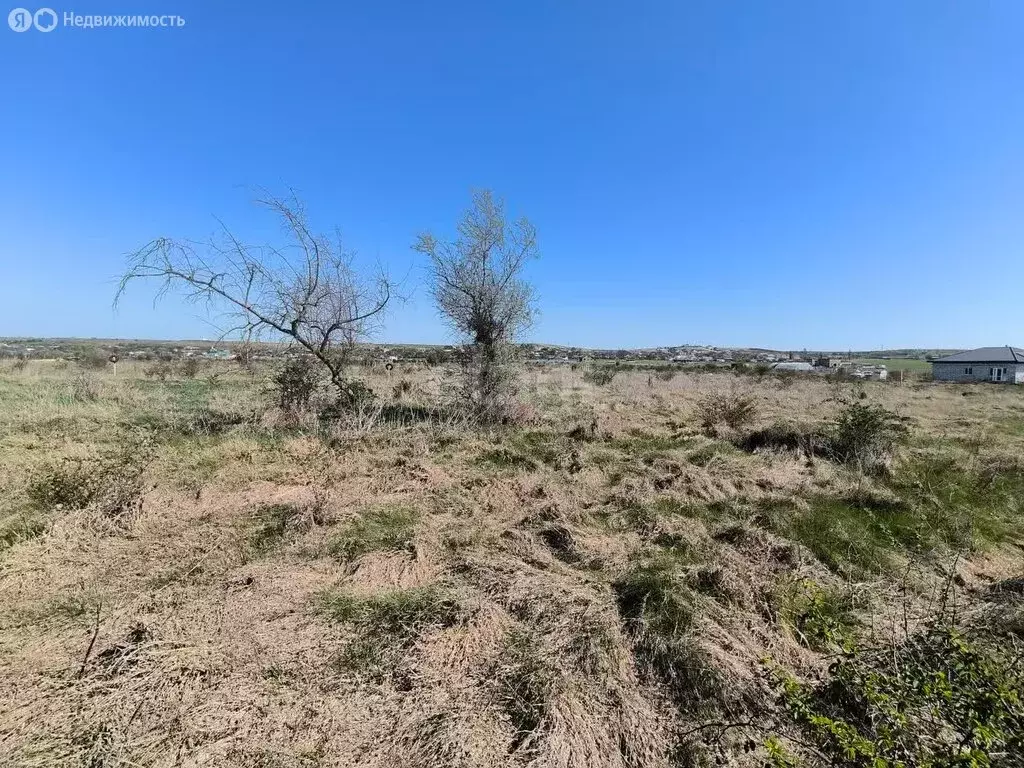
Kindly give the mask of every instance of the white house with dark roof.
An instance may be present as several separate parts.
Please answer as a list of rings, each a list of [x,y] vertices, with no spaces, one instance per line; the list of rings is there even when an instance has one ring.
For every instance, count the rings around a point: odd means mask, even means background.
[[[1024,384],[1024,349],[1008,346],[1002,347],[987,347],[959,353],[932,361],[933,378],[938,381],[1011,383]]]

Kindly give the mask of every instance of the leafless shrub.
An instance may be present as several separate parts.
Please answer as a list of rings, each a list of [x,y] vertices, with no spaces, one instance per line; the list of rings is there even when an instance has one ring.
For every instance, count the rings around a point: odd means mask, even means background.
[[[202,363],[200,359],[195,357],[186,357],[181,363],[180,367],[181,375],[186,379],[194,379],[199,372],[202,366]]]
[[[706,434],[713,435],[717,426],[723,423],[731,429],[738,429],[750,423],[756,415],[756,405],[754,399],[748,396],[732,393],[714,393],[701,398],[696,405],[696,413],[700,422],[702,429]]]
[[[160,282],[158,296],[180,287],[188,300],[205,303],[231,321],[224,334],[240,334],[247,343],[266,334],[290,340],[314,357],[329,373],[342,407],[351,408],[365,393],[344,376],[345,355],[359,339],[370,333],[392,297],[392,284],[383,274],[368,279],[356,272],[352,254],[344,249],[338,240],[311,231],[302,203],[293,195],[285,200],[268,195],[257,202],[279,218],[290,241],[285,245],[248,246],[223,225],[221,236],[202,243],[164,238],[155,239],[132,254],[126,274],[122,277],[115,302],[135,279],[154,279]]]
[[[234,359],[238,366],[249,373],[253,373],[255,369],[256,352],[256,348],[254,344],[250,342],[244,342],[237,345],[233,348]]]
[[[598,386],[604,386],[610,384],[614,379],[618,372],[613,367],[597,365],[586,368],[582,376],[584,381]]]
[[[156,379],[160,381],[166,381],[166,379],[173,375],[173,364],[167,361],[158,361],[143,370],[143,375],[147,378]]]

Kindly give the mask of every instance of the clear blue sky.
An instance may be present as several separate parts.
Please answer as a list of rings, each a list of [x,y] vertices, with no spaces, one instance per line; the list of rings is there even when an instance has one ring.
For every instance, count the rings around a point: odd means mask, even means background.
[[[385,340],[435,343],[448,338],[422,286],[423,263],[409,246],[418,231],[450,232],[473,187],[491,187],[539,229],[543,257],[529,267],[543,312],[532,340],[605,347],[694,343],[799,348],[953,347],[1024,342],[1024,4],[1016,0],[605,2],[600,0],[266,3],[84,1],[56,12],[181,14],[183,29],[66,29],[18,34],[0,26],[0,335],[191,337],[213,335],[193,308],[168,301],[154,307],[143,285],[114,314],[110,301],[125,253],[156,236],[201,237],[213,231],[215,214],[243,236],[263,237],[267,224],[250,204],[252,186],[300,190],[319,228],[340,227],[350,245],[405,279],[409,301],[389,316]]]

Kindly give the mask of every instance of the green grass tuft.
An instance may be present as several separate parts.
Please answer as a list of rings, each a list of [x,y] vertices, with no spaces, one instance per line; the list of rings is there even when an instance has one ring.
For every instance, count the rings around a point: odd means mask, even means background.
[[[394,666],[404,651],[408,649],[420,634],[431,628],[440,628],[454,625],[462,615],[462,607],[454,597],[440,588],[432,585],[363,597],[339,593],[326,593],[321,595],[319,605],[321,612],[333,621],[350,626],[355,634],[336,657],[338,668],[379,679]]]
[[[498,469],[512,469],[530,471],[537,469],[538,463],[529,457],[508,448],[499,448],[485,451],[477,457],[476,463],[481,466]]]
[[[610,446],[625,453],[631,457],[647,462],[652,461],[657,458],[665,458],[669,456],[671,451],[687,447],[692,444],[692,437],[673,435],[656,435],[640,430],[630,430],[626,436],[614,439],[609,442]]]
[[[351,560],[369,552],[380,551],[401,551],[410,549],[413,541],[418,514],[415,510],[399,506],[388,506],[368,511],[342,528],[329,542],[329,553],[342,560]]]
[[[634,566],[613,585],[620,616],[633,641],[635,658],[642,673],[660,682],[682,712],[692,715],[706,715],[721,708],[733,695],[726,687],[720,675],[698,645],[691,632],[696,614],[697,596],[684,584],[678,559],[664,555]]]
[[[21,512],[9,516],[0,521],[0,551],[4,550],[21,542],[30,540],[41,535],[46,531],[47,525],[46,520],[37,512]]]

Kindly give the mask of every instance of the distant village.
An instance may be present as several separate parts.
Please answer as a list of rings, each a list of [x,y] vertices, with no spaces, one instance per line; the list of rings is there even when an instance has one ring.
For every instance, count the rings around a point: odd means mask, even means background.
[[[764,366],[771,370],[797,372],[831,372],[842,371],[854,378],[884,380],[888,379],[888,367],[884,364],[865,364],[855,362],[853,352],[846,357],[816,353],[743,348],[724,348],[709,346],[682,346],[635,350],[582,350],[574,348],[568,353],[560,353],[560,348],[536,347],[529,352],[533,360],[563,362],[593,360],[640,361],[671,363],[686,365],[721,366],[747,365]],[[863,357],[874,357],[877,353],[856,353]]]
[[[545,364],[561,364],[594,361],[615,361],[619,363],[661,363],[697,366],[727,367],[745,364],[782,371],[803,372],[832,372],[840,370],[855,378],[883,380],[888,377],[888,366],[876,360],[888,358],[927,360],[942,355],[947,350],[898,350],[887,353],[878,351],[850,352],[843,354],[802,351],[784,351],[755,348],[733,348],[704,345],[687,345],[641,349],[591,349],[553,345],[522,344],[522,355],[528,361]],[[143,361],[194,358],[217,360],[232,360],[243,354],[254,360],[283,359],[296,353],[293,348],[282,344],[258,343],[244,347],[236,343],[200,340],[184,341],[113,340],[93,339],[34,339],[0,339],[0,357],[77,359],[90,354],[116,355],[118,359]],[[456,358],[458,347],[451,345],[388,345],[366,344],[358,347],[357,356],[365,360],[441,363]],[[873,359],[873,364],[858,363],[857,358]]]

